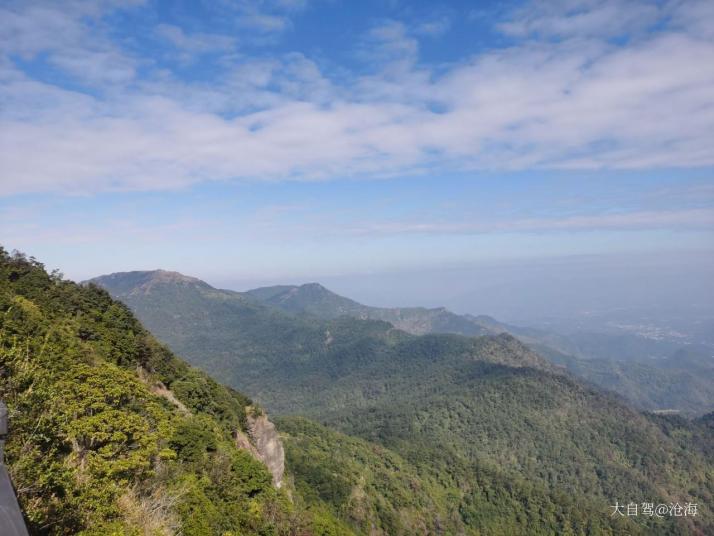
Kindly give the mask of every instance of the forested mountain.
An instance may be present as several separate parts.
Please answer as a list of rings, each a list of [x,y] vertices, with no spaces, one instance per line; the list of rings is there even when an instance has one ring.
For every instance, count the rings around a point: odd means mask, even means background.
[[[681,341],[648,338],[631,333],[584,330],[580,331],[569,331],[565,334],[551,330],[517,326],[499,321],[486,315],[456,314],[442,307],[438,308],[409,307],[401,308],[386,308],[366,306],[337,294],[316,283],[310,283],[298,286],[273,286],[250,290],[245,293],[267,304],[290,313],[305,313],[325,319],[332,319],[344,315],[360,318],[387,321],[399,329],[414,334],[439,333],[450,333],[471,336],[491,334],[508,333],[529,344],[545,347],[581,359],[598,359],[610,361],[647,361],[670,358],[683,347]],[[710,348],[708,356],[713,356]]]
[[[475,336],[506,331],[505,327],[489,317],[475,317],[458,315],[443,308],[424,308],[420,307],[400,308],[383,308],[366,306],[332,292],[316,282],[297,286],[281,286],[263,287],[245,292],[265,304],[273,306],[290,313],[306,313],[324,319],[334,319],[344,315],[363,319],[382,320],[390,323],[399,329],[414,334],[420,334],[440,332]]]
[[[256,423],[268,423],[245,395],[222,386],[174,356],[142,327],[129,310],[96,286],[83,287],[46,272],[40,263],[19,255],[11,256],[0,247],[0,396],[9,406],[11,431],[4,454],[31,533],[47,535],[244,535],[352,534],[352,530],[331,513],[329,506],[313,499],[311,508],[303,507],[299,494],[288,485],[279,490],[273,485],[275,478],[262,461]]]
[[[396,329],[388,322],[339,316],[324,320],[313,314],[289,314],[241,294],[216,290],[186,279],[176,284],[162,280],[120,292],[113,290],[105,277],[97,280],[133,308],[163,340],[220,379],[245,390],[276,413],[305,415],[390,450],[407,473],[420,476],[413,486],[430,488],[430,511],[438,512],[438,530],[491,534],[540,533],[577,534],[672,534],[705,533],[714,529],[711,513],[702,508],[697,517],[611,517],[609,506],[616,502],[693,503],[708,505],[714,498],[713,435],[709,420],[689,421],[678,417],[640,414],[619,399],[583,384],[541,357],[508,334],[475,338],[449,334],[415,335]],[[296,487],[319,483],[317,496],[331,504],[332,511],[348,516],[353,506],[348,489],[373,489],[367,483],[359,484],[360,465],[375,466],[367,455],[368,445],[298,421],[286,421],[288,457],[296,462]],[[339,441],[355,452],[356,465],[328,461]],[[329,472],[290,448],[300,445],[312,452],[311,460],[325,459],[333,471]],[[357,519],[369,519],[380,500],[372,494]],[[411,523],[429,522],[416,516],[408,516]],[[263,288],[263,300],[272,299]]]
[[[223,374],[222,362],[252,363],[252,367],[233,381],[260,398],[266,386],[262,379],[264,367],[287,353],[296,361],[325,352],[325,340],[338,334],[349,335],[350,330],[330,328],[330,324],[340,325],[339,318],[347,315],[362,321],[347,323],[356,333],[369,328],[368,319],[385,321],[409,333],[451,333],[472,336],[488,334],[510,333],[553,362],[588,382],[619,394],[641,410],[676,410],[692,417],[714,411],[714,367],[706,367],[707,363],[714,364],[714,358],[701,347],[697,355],[697,367],[682,357],[692,353],[692,348],[667,359],[586,359],[588,347],[609,356],[617,355],[613,341],[622,340],[623,356],[628,356],[628,348],[636,352],[659,348],[632,337],[587,334],[569,339],[552,332],[503,324],[487,316],[457,315],[444,309],[368,307],[338,295],[315,283],[298,286],[265,287],[244,293],[215,289],[201,280],[159,270],[150,272],[131,272],[99,277],[93,280],[130,306],[153,333],[179,353],[211,372]]]
[[[697,415],[714,411],[714,349],[702,347],[682,347],[681,343],[651,339],[631,334],[618,333],[574,332],[567,336],[546,330],[522,327],[500,322],[486,315],[459,315],[442,308],[382,308],[366,306],[336,294],[316,283],[297,286],[276,286],[259,288],[245,293],[269,305],[291,313],[307,313],[327,320],[347,315],[359,318],[384,320],[398,328],[413,334],[450,333],[471,336],[508,333],[515,336],[535,350],[580,378],[621,395],[642,410],[674,410],[689,415]]]

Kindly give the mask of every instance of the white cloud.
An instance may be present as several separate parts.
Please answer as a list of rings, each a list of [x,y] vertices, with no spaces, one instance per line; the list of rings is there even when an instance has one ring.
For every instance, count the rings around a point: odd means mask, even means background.
[[[501,24],[500,29],[507,34],[519,37],[535,35],[550,37],[598,37],[619,35],[628,32],[639,31],[655,23],[663,13],[656,3],[638,2],[624,2],[620,0],[539,0],[528,4],[517,11],[515,19]]]
[[[359,50],[381,60],[378,69],[367,75],[341,70],[337,76],[306,55],[297,53],[269,58],[241,58],[226,63],[224,72],[209,84],[183,82],[165,71],[137,81],[136,61],[105,40],[87,44],[87,29],[70,17],[37,19],[44,29],[67,28],[54,44],[26,25],[33,7],[3,28],[3,42],[9,42],[6,31],[16,38],[15,54],[33,54],[46,49],[57,67],[112,90],[95,97],[31,79],[6,59],[0,66],[0,195],[32,191],[92,192],[105,190],[174,188],[209,180],[309,180],[477,169],[563,168],[572,169],[714,166],[714,40],[700,18],[714,15],[704,4],[695,4],[697,17],[691,16],[686,3],[667,6],[666,15],[673,25],[654,33],[643,33],[624,44],[610,43],[611,32],[598,33],[603,7],[592,3],[590,17],[581,9],[582,38],[557,29],[558,40],[532,37],[558,27],[550,7],[544,23],[529,11],[518,20],[529,37],[506,48],[491,50],[453,64],[430,66],[418,63],[419,46],[410,27],[390,20],[372,29]],[[199,50],[220,44],[211,38],[165,27],[164,34],[178,45]],[[629,4],[616,4],[628,12],[635,9]]]
[[[709,0],[680,0],[666,5],[671,6],[667,13],[671,18],[672,24],[680,29],[703,38],[714,38],[714,26],[711,21],[714,20],[714,3]]]
[[[225,0],[222,2],[214,3],[212,7],[223,7],[226,11],[226,16],[233,16],[238,27],[253,31],[259,34],[275,35],[283,32],[291,27],[291,20],[289,16],[306,8],[308,4],[308,0],[264,0],[260,2],[249,0]],[[259,39],[258,35],[253,37]]]
[[[416,26],[414,31],[416,34],[437,37],[443,35],[451,28],[451,20],[446,16],[442,16],[440,17],[425,21],[417,25]]]
[[[290,26],[290,20],[284,16],[255,12],[240,15],[237,20],[239,26],[240,26],[267,33],[282,32]]]
[[[144,0],[67,0],[60,3],[53,1],[21,0],[17,1],[7,0],[0,8],[0,49],[6,54],[17,54],[26,57],[45,51],[90,44],[84,40],[87,34],[85,26],[82,21],[87,19],[95,21],[104,15],[118,9],[128,9],[142,4]]]
[[[18,55],[29,60],[41,53],[47,54],[46,61],[77,80],[91,84],[113,84],[130,82],[134,77],[138,61],[123,52],[101,33],[90,31],[89,21],[96,23],[102,16],[119,8],[125,9],[141,4],[141,1],[116,2],[112,1],[72,1],[60,3],[39,1],[26,3],[10,2],[0,9],[0,49],[6,54]]]
[[[192,54],[199,54],[217,51],[231,50],[236,44],[236,38],[224,35],[203,33],[187,34],[183,29],[177,26],[168,24],[159,24],[156,28],[157,35],[171,43],[177,48]]]
[[[403,63],[407,65],[413,64],[417,59],[419,47],[417,39],[410,35],[406,25],[400,22],[389,20],[375,26],[368,32],[363,44],[358,53],[366,61],[380,64],[384,62],[389,63]]]
[[[110,84],[125,83],[133,80],[136,72],[136,61],[114,50],[90,50],[77,48],[59,51],[53,54],[51,58],[52,63],[66,73],[70,74],[77,79],[89,82],[93,84]]]

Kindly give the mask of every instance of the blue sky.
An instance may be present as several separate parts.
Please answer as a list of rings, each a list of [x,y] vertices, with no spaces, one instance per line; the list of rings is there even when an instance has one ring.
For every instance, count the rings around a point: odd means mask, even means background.
[[[34,2],[4,0],[0,10],[0,244],[25,251],[77,279],[128,269],[171,268],[219,283],[315,280],[498,262],[589,255],[714,253],[714,2],[667,0],[657,2],[565,0],[530,2],[279,0]]]

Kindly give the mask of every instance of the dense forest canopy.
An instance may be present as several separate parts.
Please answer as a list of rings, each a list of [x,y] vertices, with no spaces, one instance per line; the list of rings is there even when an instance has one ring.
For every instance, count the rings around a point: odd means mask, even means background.
[[[705,419],[690,421],[680,417],[643,414],[629,407],[623,400],[583,383],[507,334],[473,338],[451,334],[412,335],[382,320],[294,313],[264,302],[276,294],[265,291],[258,302],[243,294],[220,290],[181,276],[155,278],[145,273],[138,284],[125,286],[120,295],[155,332],[205,370],[248,392],[278,414],[300,414],[320,421],[329,427],[387,449],[420,478],[420,485],[428,490],[444,530],[511,534],[526,531],[549,533],[581,533],[626,530],[632,533],[684,534],[712,526],[707,512],[695,518],[656,518],[618,519],[610,516],[610,505],[622,500],[709,504],[712,498],[711,431]],[[296,481],[304,488],[308,483],[331,490],[324,494],[338,511],[351,510],[350,489],[357,485],[346,460],[338,465],[340,478],[329,479],[323,469],[336,457],[327,437],[311,446],[311,463],[293,447],[319,435],[317,429],[281,420],[287,431],[288,460],[293,459]],[[309,290],[324,303],[324,291],[311,285]]]

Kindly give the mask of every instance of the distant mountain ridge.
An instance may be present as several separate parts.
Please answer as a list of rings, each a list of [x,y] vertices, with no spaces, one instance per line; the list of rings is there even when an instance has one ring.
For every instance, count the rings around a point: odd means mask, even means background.
[[[442,307],[436,308],[411,307],[401,308],[383,308],[364,305],[334,293],[318,283],[309,283],[297,286],[276,286],[257,288],[245,293],[263,302],[291,313],[307,313],[321,318],[330,319],[345,315],[366,319],[387,321],[399,329],[417,335],[436,332],[453,333],[470,336],[477,336],[500,333],[508,330],[490,317],[479,317],[458,315]]]
[[[640,408],[649,410],[674,409],[694,416],[714,411],[714,368],[706,365],[714,363],[714,356],[697,354],[696,360],[681,352],[681,362],[674,358],[635,362],[621,358],[583,359],[583,350],[605,355],[617,355],[616,349],[607,347],[616,344],[639,351],[648,349],[646,341],[619,336],[609,338],[603,334],[587,334],[572,340],[551,332],[506,324],[485,315],[459,315],[444,308],[383,308],[367,306],[333,292],[318,283],[263,287],[243,292],[216,289],[199,279],[174,272],[156,271],[114,273],[91,280],[129,304],[152,331],[186,357],[207,353],[225,360],[231,347],[238,354],[252,354],[257,362],[265,362],[266,352],[275,357],[288,347],[294,356],[303,356],[322,352],[329,328],[322,325],[346,316],[365,321],[383,321],[411,334],[449,333],[470,336],[509,333],[554,363],[586,381],[620,394]],[[206,308],[223,310],[211,323],[210,329],[220,332],[209,340],[186,336],[206,320]],[[203,356],[201,365],[205,367],[215,360]],[[181,319],[172,313],[183,310]]]
[[[450,333],[472,336],[506,333],[513,335],[552,361],[577,376],[603,388],[619,393],[642,409],[672,409],[694,415],[714,411],[714,358],[712,350],[702,347],[680,349],[670,357],[643,361],[622,358],[631,355],[645,355],[668,347],[632,336],[585,333],[567,338],[556,333],[538,329],[515,326],[501,322],[487,315],[460,315],[443,308],[383,308],[367,306],[336,294],[315,282],[305,285],[264,287],[246,292],[262,302],[293,314],[306,313],[322,318],[333,318],[343,315],[389,322],[397,328],[413,334]]]

